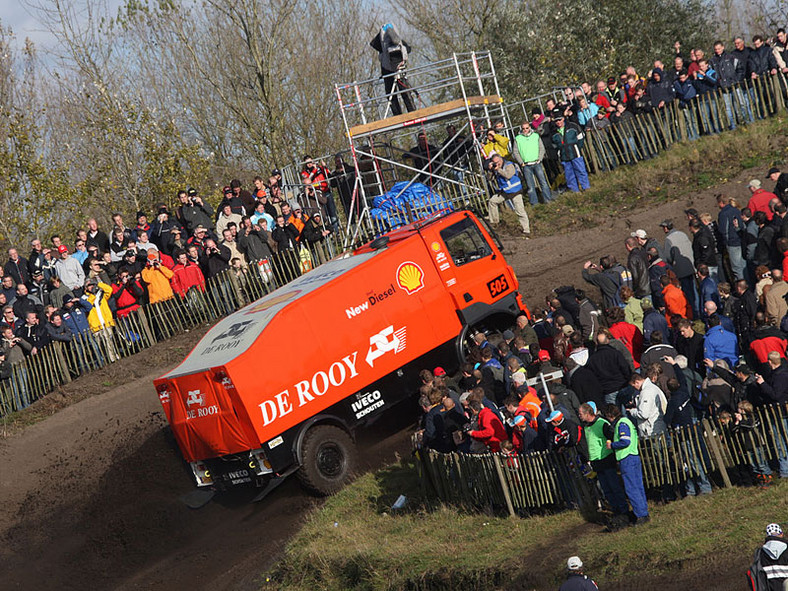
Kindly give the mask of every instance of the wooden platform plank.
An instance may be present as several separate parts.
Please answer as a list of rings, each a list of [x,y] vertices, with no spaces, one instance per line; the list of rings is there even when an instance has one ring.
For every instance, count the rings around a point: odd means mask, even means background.
[[[350,136],[356,137],[385,130],[405,127],[451,114],[465,109],[465,102],[462,98],[456,100],[425,107],[410,112],[352,127],[349,131]],[[468,107],[477,108],[486,105],[495,105],[503,103],[498,95],[468,96]]]

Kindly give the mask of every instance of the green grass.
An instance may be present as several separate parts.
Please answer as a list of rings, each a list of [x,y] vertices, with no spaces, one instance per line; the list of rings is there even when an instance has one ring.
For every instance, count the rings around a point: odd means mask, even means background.
[[[688,189],[703,190],[724,182],[744,169],[769,166],[783,161],[786,157],[785,138],[788,133],[788,118],[779,116],[715,136],[705,136],[696,141],[676,144],[653,159],[633,166],[621,166],[612,171],[590,176],[591,189],[582,193],[564,192],[556,202],[535,207],[526,205],[534,234],[538,236],[558,234],[574,229],[594,227],[602,220],[611,216],[625,216],[630,212],[684,197]],[[506,227],[519,228],[512,213],[504,210],[502,217]]]
[[[365,475],[309,515],[302,530],[291,540],[280,563],[268,575],[264,589],[306,590],[483,589],[512,588],[556,588],[562,579],[566,557],[578,553],[599,584],[625,584],[634,572],[653,577],[677,571],[703,573],[713,563],[719,576],[721,563],[727,564],[735,576],[743,576],[753,550],[762,539],[765,525],[787,514],[788,508],[787,483],[763,492],[752,488],[736,488],[716,491],[711,495],[651,507],[652,523],[614,533],[601,532],[601,526],[585,523],[579,513],[572,512],[522,519],[502,518],[440,505],[434,507],[422,495],[415,469],[408,462]],[[409,506],[401,513],[393,515],[388,508],[401,492],[409,497]]]

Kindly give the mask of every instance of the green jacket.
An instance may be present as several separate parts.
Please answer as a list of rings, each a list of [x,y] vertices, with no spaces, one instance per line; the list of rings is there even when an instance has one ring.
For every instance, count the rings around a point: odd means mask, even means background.
[[[616,460],[619,461],[631,455],[639,455],[638,448],[638,438],[637,431],[633,424],[628,418],[623,417],[618,420],[614,426],[614,437],[611,448],[615,451]]]
[[[533,132],[526,136],[522,133],[518,134],[515,139],[515,148],[512,153],[515,159],[520,165],[537,163],[542,161],[545,153],[545,149],[542,141],[538,133]]]
[[[604,459],[614,453],[613,450],[607,448],[606,445],[607,438],[604,432],[604,427],[610,423],[603,418],[599,417],[592,423],[584,427],[589,454],[589,460],[592,462]]]

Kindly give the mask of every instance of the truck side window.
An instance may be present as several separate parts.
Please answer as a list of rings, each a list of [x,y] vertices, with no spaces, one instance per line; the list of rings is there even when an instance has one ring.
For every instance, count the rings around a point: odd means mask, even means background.
[[[488,256],[492,254],[492,250],[476,225],[470,218],[466,218],[440,231],[441,237],[445,243],[455,265],[460,266]]]

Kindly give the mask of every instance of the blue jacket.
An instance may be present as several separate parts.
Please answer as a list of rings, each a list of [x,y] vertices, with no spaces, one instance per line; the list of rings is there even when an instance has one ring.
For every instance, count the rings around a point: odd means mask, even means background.
[[[720,303],[717,283],[711,277],[707,277],[701,282],[700,286],[701,306],[708,301],[713,301],[719,308]]]
[[[696,89],[699,94],[703,94],[715,91],[718,85],[717,74],[715,70],[710,65],[708,69],[705,73],[699,70],[697,74],[697,77],[694,83]]]
[[[657,109],[661,102],[668,103],[675,99],[675,88],[665,76],[661,68],[654,68],[651,79],[650,79],[646,88],[646,94],[650,97],[653,107]],[[658,74],[659,80],[655,79]]]
[[[693,424],[694,409],[691,403],[690,394],[687,380],[683,371],[677,368],[674,373],[679,384],[679,389],[671,394],[665,414],[665,423],[670,427],[678,427],[687,426]]]
[[[88,314],[92,308],[92,305],[84,299],[80,298],[73,298],[74,306],[69,312],[66,308],[61,308],[63,321],[69,328],[74,335],[79,334],[88,334],[91,332],[88,320]]]
[[[571,122],[565,122],[564,133],[562,134],[557,128],[552,137],[552,142],[554,147],[558,153],[562,162],[567,162],[582,156],[581,151],[585,135],[582,130],[575,124]]]
[[[691,81],[688,79],[683,82],[677,79],[673,83],[673,87],[677,98],[679,99],[681,106],[687,105],[691,99],[695,98],[697,92]]]
[[[746,228],[739,209],[727,203],[720,211],[718,215],[718,228],[726,246],[741,246],[741,237],[739,232]]]
[[[732,319],[717,312],[717,316],[719,317],[720,321],[720,326],[725,330],[732,333],[736,333],[735,327]],[[707,330],[709,328],[707,324]]]
[[[643,334],[645,343],[650,343],[650,339],[651,333],[655,330],[659,330],[662,334],[664,343],[670,342],[669,335],[670,333],[667,321],[664,315],[653,308],[645,312],[643,320]]]
[[[522,191],[522,184],[519,176],[516,171],[516,167],[509,161],[503,161],[503,167],[513,166],[515,171],[513,175],[508,179],[501,174],[496,174],[496,179],[498,184],[499,192],[506,194],[514,195]]]
[[[735,366],[738,360],[738,341],[735,334],[727,331],[718,325],[709,329],[706,334],[704,345],[704,357],[713,360],[721,359],[725,360],[731,368]]]
[[[586,127],[590,121],[594,119],[599,111],[599,107],[594,103],[588,103],[587,108],[579,111],[578,116],[578,122],[582,127]]]
[[[559,591],[597,591],[598,587],[592,579],[586,575],[578,573],[569,573],[566,580],[559,589]]]

